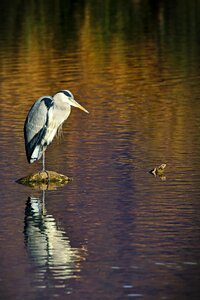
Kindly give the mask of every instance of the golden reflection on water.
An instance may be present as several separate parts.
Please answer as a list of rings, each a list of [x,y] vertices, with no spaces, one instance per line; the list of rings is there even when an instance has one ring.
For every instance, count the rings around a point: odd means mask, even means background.
[[[189,84],[188,66],[186,62],[185,52],[181,52],[181,60],[176,60],[171,48],[165,49],[162,43],[158,44],[156,40],[151,36],[130,41],[123,32],[123,19],[120,14],[116,16],[118,32],[111,33],[108,39],[99,25],[93,26],[93,17],[90,5],[86,5],[84,12],[84,18],[80,19],[77,14],[77,22],[82,22],[78,33],[73,40],[66,35],[63,43],[57,44],[54,39],[56,32],[51,32],[46,23],[42,21],[45,17],[33,28],[34,16],[34,10],[31,6],[29,13],[24,16],[21,35],[15,48],[9,48],[3,55],[0,73],[2,80],[1,90],[3,97],[1,105],[2,140],[7,149],[14,140],[17,144],[18,158],[21,166],[26,166],[26,162],[23,144],[23,124],[28,110],[34,101],[42,95],[51,94],[62,88],[71,90],[77,99],[84,106],[92,113],[86,117],[80,114],[77,110],[73,110],[64,133],[64,142],[59,145],[54,141],[47,155],[50,161],[62,167],[68,156],[68,148],[74,154],[81,159],[90,155],[91,163],[96,157],[92,154],[96,148],[104,157],[101,147],[110,143],[106,156],[111,158],[118,149],[111,147],[111,143],[117,141],[113,138],[116,134],[118,143],[115,147],[127,148],[131,157],[137,156],[136,167],[148,171],[154,164],[167,163],[169,169],[172,174],[177,173],[177,168],[181,169],[186,168],[191,170],[196,164],[197,150],[200,145],[200,139],[197,133],[199,129],[199,117],[200,105],[197,99],[198,91],[195,87],[198,80],[195,71],[192,78],[193,86]],[[117,162],[122,162],[122,157],[117,157]],[[87,147],[83,147],[84,140]]]
[[[74,109],[65,127],[64,140],[61,144],[54,142],[47,152],[47,159],[62,167],[68,156],[68,149],[82,159],[90,153],[91,159],[96,157],[92,154],[95,149],[104,156],[102,147],[108,143],[104,140],[111,141],[115,133],[118,140],[116,147],[123,148],[127,144],[132,157],[137,156],[136,168],[148,170],[155,164],[166,162],[170,171],[176,172],[177,168],[192,168],[196,163],[189,154],[197,155],[197,150],[200,145],[200,139],[196,133],[199,128],[199,118],[200,104],[195,100],[197,96],[196,89],[192,90],[188,82],[186,62],[171,62],[171,52],[165,53],[164,49],[160,49],[161,53],[158,53],[158,46],[154,39],[150,38],[141,40],[137,43],[129,43],[122,34],[112,34],[106,43],[99,28],[92,26],[92,18],[90,9],[86,5],[85,12],[85,17],[74,42],[66,39],[65,48],[57,49],[50,34],[47,38],[47,29],[42,26],[30,31],[31,25],[24,22],[21,37],[14,53],[12,48],[6,53],[2,62],[1,75],[3,79],[2,83],[1,122],[3,127],[2,134],[3,143],[8,145],[14,140],[18,142],[18,149],[20,163],[26,167],[26,162],[23,144],[23,124],[28,110],[34,101],[42,95],[54,93],[61,88],[70,89],[78,100],[91,112],[87,118]],[[107,158],[112,157],[115,149],[109,146],[107,150]],[[117,162],[122,161],[122,157],[117,157]],[[198,78],[193,77],[194,85]],[[40,43],[41,35],[45,38]],[[83,147],[83,140],[88,147]]]
[[[191,10],[188,16],[185,2],[179,0],[173,9],[168,11],[163,1],[159,1],[151,16],[146,14],[152,1],[117,1],[95,2],[94,8],[90,2],[74,11],[69,23],[66,19],[72,14],[62,14],[59,1],[50,2],[53,8],[47,12],[42,5],[36,9],[34,0],[21,15],[22,21],[15,31],[15,22],[7,24],[7,30],[0,48],[1,68],[1,141],[2,169],[9,181],[3,180],[3,188],[7,187],[15,189],[9,179],[18,172],[18,177],[25,176],[34,169],[41,169],[39,164],[28,165],[25,156],[23,136],[23,125],[27,112],[34,101],[42,95],[51,95],[61,89],[69,89],[83,106],[91,113],[86,116],[74,108],[69,119],[64,126],[63,140],[54,142],[47,150],[47,162],[53,170],[75,177],[73,184],[62,190],[58,208],[59,214],[64,214],[62,210],[63,204],[67,201],[69,223],[75,227],[77,235],[81,235],[81,226],[92,250],[89,254],[97,264],[84,267],[86,276],[82,282],[90,293],[93,287],[106,285],[112,279],[112,284],[121,284],[127,274],[133,276],[131,284],[144,290],[144,281],[139,279],[142,271],[148,275],[150,265],[152,272],[158,272],[155,285],[161,289],[163,274],[168,282],[175,278],[175,287],[180,286],[175,271],[171,272],[167,269],[161,272],[154,266],[168,262],[187,262],[197,257],[198,218],[200,126],[199,75],[198,12],[196,1],[188,3]],[[41,205],[41,198],[29,198],[27,205],[32,211],[26,209],[24,236],[28,252],[38,266],[38,279],[41,274],[41,283],[46,273],[55,278],[77,278],[82,270],[82,264],[88,254],[84,247],[72,247],[66,230],[62,229],[53,215],[33,210]],[[165,182],[150,175],[147,171],[163,162],[167,164]],[[123,266],[120,277],[110,277],[109,270],[115,263]],[[12,221],[5,223],[10,232],[14,231]],[[145,282],[152,290],[152,280],[146,278]],[[12,210],[13,202],[9,202],[8,216]],[[15,42],[11,43],[13,33],[17,32]],[[111,284],[112,293],[118,292],[119,285],[115,290]],[[99,282],[97,269],[102,274]],[[110,3],[110,8],[101,7]],[[14,21],[16,16],[8,14]],[[78,213],[81,223],[77,223]],[[70,212],[78,211],[77,215]]]

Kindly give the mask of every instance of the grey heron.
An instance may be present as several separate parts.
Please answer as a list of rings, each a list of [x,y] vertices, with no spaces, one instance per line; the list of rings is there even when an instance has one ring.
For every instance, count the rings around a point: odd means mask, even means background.
[[[68,90],[61,90],[56,93],[52,96],[43,96],[34,103],[29,111],[24,124],[24,134],[26,153],[27,159],[29,163],[33,163],[34,161],[39,160],[43,155],[43,171],[45,171],[45,151],[47,147],[53,140],[58,130],[62,125],[65,120],[69,117],[71,110],[71,106],[76,107],[88,113],[86,109],[77,102],[76,102],[72,93]]]

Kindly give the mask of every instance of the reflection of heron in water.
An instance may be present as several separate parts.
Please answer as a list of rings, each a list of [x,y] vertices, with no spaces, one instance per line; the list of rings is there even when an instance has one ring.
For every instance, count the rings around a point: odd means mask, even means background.
[[[43,199],[32,197],[28,197],[25,212],[25,224],[24,229],[25,243],[30,256],[36,266],[40,267],[40,271],[39,275],[41,280],[41,276],[46,276],[49,272],[56,279],[64,279],[76,277],[80,271],[80,262],[83,261],[86,254],[84,248],[72,248],[65,232],[59,228],[53,216],[46,213],[45,206],[45,191],[43,191]]]

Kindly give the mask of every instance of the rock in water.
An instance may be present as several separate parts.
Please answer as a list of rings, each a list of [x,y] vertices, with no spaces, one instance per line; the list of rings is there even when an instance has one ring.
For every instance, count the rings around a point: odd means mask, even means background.
[[[32,187],[38,189],[55,189],[56,187],[65,185],[67,183],[73,179],[69,177],[59,173],[52,171],[42,171],[40,172],[34,173],[27,176],[19,179],[16,181],[17,183]]]

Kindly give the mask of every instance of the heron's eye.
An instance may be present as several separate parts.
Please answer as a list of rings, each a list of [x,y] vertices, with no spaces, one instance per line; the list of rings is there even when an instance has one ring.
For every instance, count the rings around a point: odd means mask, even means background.
[[[73,98],[73,95],[68,91],[63,91],[63,92],[67,97],[72,98]]]

